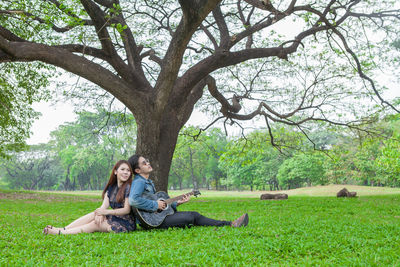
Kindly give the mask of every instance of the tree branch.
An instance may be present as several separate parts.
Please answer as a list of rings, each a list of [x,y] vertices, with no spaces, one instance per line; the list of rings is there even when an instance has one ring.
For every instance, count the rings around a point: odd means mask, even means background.
[[[193,34],[200,25],[204,19],[215,7],[220,0],[211,0],[207,1],[195,0],[179,0],[183,12],[183,16],[173,36],[167,51],[163,60],[161,71],[157,80],[155,87],[157,94],[155,98],[155,101],[157,109],[156,114],[159,114],[160,118],[164,109],[168,102],[169,97],[177,78],[178,72],[182,64],[183,55],[190,40]],[[197,81],[193,86],[199,82]]]
[[[398,113],[400,113],[400,111],[391,104],[382,98],[382,97],[376,88],[374,81],[363,72],[360,62],[356,54],[350,49],[344,36],[340,32],[336,27],[343,22],[345,18],[355,13],[350,12],[350,6],[347,13],[337,22],[335,26],[331,24],[328,20],[324,15],[328,12],[326,10],[325,13],[321,13],[315,10],[311,11],[316,14],[320,17],[319,21],[321,21],[325,23],[329,29],[333,31],[341,40],[344,46],[346,51],[351,55],[357,66],[357,71],[359,75],[362,79],[366,80],[370,83],[373,90],[376,95],[381,102],[382,106],[385,104],[394,110]],[[374,13],[369,15],[365,14],[365,17],[381,17],[378,15],[382,13]],[[390,14],[390,16],[400,19],[400,15],[393,16],[395,15]],[[331,5],[333,1],[332,0]],[[360,1],[355,1],[358,2]]]
[[[140,89],[140,83],[132,84],[123,80],[110,71],[95,63],[83,57],[74,54],[65,49],[27,42],[11,42],[0,36],[0,50],[12,57],[13,61],[41,61],[56,66],[60,67],[68,71],[86,79],[98,85],[111,93],[121,101],[129,106],[127,101],[131,101],[129,96],[132,94],[132,86],[135,88]],[[140,95],[140,90],[136,92]]]
[[[88,55],[97,58],[107,61],[109,60],[109,58],[107,54],[102,50],[96,48],[78,44],[69,44],[65,45],[58,45],[52,46],[56,48],[61,48],[74,53],[79,53],[83,55]]]
[[[217,24],[219,29],[220,35],[220,43],[219,48],[222,49],[228,49],[229,42],[230,42],[228,26],[227,25],[222,14],[221,9],[219,5],[217,5],[213,11],[212,12],[212,13]]]
[[[208,29],[202,24],[201,23],[200,27],[204,32],[210,40],[212,43],[214,47],[214,50],[217,50],[218,46],[218,45],[214,37]]]
[[[90,0],[80,0],[86,11],[88,13],[92,20],[96,29],[97,34],[102,47],[105,52],[110,58],[108,61],[114,68],[119,74],[119,75],[132,82],[135,80],[133,73],[131,71],[120,57],[114,47],[111,41],[111,38],[108,32],[106,27],[108,23],[106,19],[105,20],[106,15],[99,7]]]
[[[40,23],[48,25],[45,21],[39,17],[35,16],[32,14],[31,13],[18,10],[0,10],[0,15],[7,15],[11,16],[18,15],[23,15],[31,19]],[[52,25],[52,29],[57,32],[62,33],[66,32],[72,29],[74,27],[65,27],[61,28],[54,25]]]
[[[400,110],[399,110],[391,104],[385,100],[383,98],[378,91],[373,80],[363,72],[360,62],[356,54],[352,51],[348,45],[346,40],[342,34],[337,30],[337,29],[333,28],[332,29],[335,33],[341,40],[347,52],[351,55],[357,66],[357,71],[360,77],[363,79],[367,80],[370,84],[375,94],[381,102],[382,105],[386,105],[385,104],[391,108],[398,113],[400,113]]]
[[[0,27],[0,36],[1,36],[10,41],[19,42],[27,42],[26,40],[21,38],[13,33],[7,29],[1,26]]]
[[[211,95],[222,105],[221,109],[221,113],[223,114],[236,113],[240,111],[241,107],[235,94],[232,101],[231,105],[226,98],[219,92],[217,88],[215,79],[211,76],[209,74],[205,80],[207,84],[208,89]]]
[[[98,4],[108,8],[112,8],[113,7],[113,3],[118,3],[117,1],[113,0],[93,0]]]
[[[140,55],[141,59],[142,59],[148,56],[150,60],[154,61],[155,62],[159,65],[161,66],[162,64],[162,59],[155,55],[155,53],[154,49],[151,49],[145,52]]]
[[[203,88],[204,88],[206,84],[206,82],[203,78],[203,80],[199,82],[196,86],[194,86],[190,92],[186,97],[185,101],[180,101],[182,102],[176,101],[176,100],[175,96],[171,98],[172,101],[171,106],[175,105],[178,103],[183,103],[183,105],[177,107],[178,113],[178,118],[182,126],[185,124],[191,115],[193,111],[195,105],[202,96],[203,94]]]

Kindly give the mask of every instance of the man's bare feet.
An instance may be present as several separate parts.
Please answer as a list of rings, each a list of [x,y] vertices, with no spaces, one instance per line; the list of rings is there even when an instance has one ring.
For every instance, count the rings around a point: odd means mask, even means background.
[[[247,213],[244,214],[240,217],[231,223],[231,226],[234,227],[240,227],[244,226],[243,227],[247,226],[249,221],[249,217]]]

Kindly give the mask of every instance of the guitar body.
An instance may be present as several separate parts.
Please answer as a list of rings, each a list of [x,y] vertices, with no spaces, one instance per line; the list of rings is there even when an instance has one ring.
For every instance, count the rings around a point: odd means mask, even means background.
[[[143,210],[140,210],[136,208],[132,207],[133,212],[141,223],[142,226],[147,229],[155,228],[159,226],[164,220],[166,216],[174,214],[174,212],[173,208],[169,205],[166,206],[168,207],[163,210],[159,210],[155,212],[151,212]],[[157,201],[158,200],[165,200],[170,198],[166,192],[160,191],[149,197],[147,198],[149,199]]]
[[[152,195],[146,195],[146,198],[155,201],[159,200],[163,200],[168,206],[163,210],[158,210],[154,212],[142,210],[132,207],[133,212],[140,222],[142,227],[149,229],[155,228],[159,226],[164,220],[166,216],[174,214],[174,210],[170,204],[181,199],[186,196],[194,195],[196,197],[201,194],[198,190],[194,190],[186,194],[175,197],[171,199],[166,192],[160,191]]]

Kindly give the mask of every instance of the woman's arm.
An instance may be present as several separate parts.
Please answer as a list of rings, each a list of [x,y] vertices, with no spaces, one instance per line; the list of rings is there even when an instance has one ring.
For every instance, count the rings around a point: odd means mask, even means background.
[[[129,214],[131,209],[129,203],[128,198],[125,198],[124,202],[124,206],[123,208],[115,209],[106,209],[100,208],[96,210],[96,214],[101,215],[124,215]]]
[[[110,205],[109,203],[109,199],[108,194],[105,194],[102,205],[97,209],[96,209],[94,213],[95,215],[95,222],[98,226],[99,225],[105,220],[104,214],[103,214],[99,211],[107,210]]]
[[[108,209],[110,205],[109,200],[108,194],[105,194],[105,196],[102,204],[99,209]]]

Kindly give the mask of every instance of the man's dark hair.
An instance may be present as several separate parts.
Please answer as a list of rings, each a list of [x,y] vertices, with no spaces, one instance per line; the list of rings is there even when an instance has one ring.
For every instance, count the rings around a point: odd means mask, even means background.
[[[135,173],[133,174],[137,174],[135,170],[138,168],[139,168],[139,158],[142,156],[138,154],[134,154],[136,155],[132,155],[128,160],[129,163],[131,167],[133,172]]]

